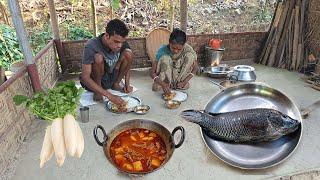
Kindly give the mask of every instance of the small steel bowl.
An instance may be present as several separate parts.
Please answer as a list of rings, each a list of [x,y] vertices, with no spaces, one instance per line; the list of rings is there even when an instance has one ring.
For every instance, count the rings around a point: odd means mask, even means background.
[[[150,110],[150,106],[146,105],[139,105],[135,107],[133,111],[137,114],[142,115],[146,114]]]
[[[169,109],[176,109],[180,106],[181,102],[180,101],[172,100],[168,100],[170,101],[165,101],[165,106]]]

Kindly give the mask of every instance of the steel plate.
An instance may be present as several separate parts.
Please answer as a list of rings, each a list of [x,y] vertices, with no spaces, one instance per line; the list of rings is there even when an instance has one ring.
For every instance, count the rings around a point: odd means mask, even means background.
[[[135,107],[139,105],[141,105],[141,100],[139,98],[132,96],[124,96],[120,97],[122,98],[126,101],[132,101],[132,104],[135,104],[131,106],[133,107],[129,107],[127,108],[127,112],[116,112],[112,111],[112,107],[111,109],[113,103],[111,101],[107,101],[106,105],[106,109],[107,109],[112,112],[115,113],[124,113],[133,112]]]
[[[243,84],[225,89],[213,98],[207,105],[204,112],[218,113],[234,111],[243,109],[260,108],[270,108],[275,109],[301,122],[301,127],[296,131],[290,135],[284,136],[277,140],[268,142],[256,143],[239,144],[220,141],[210,138],[203,129],[200,128],[204,142],[214,155],[223,161],[233,166],[244,169],[261,169],[270,167],[281,163],[291,155],[297,147],[301,138],[303,126],[300,112],[295,104],[289,98],[279,91],[263,85],[255,83],[248,84]]]

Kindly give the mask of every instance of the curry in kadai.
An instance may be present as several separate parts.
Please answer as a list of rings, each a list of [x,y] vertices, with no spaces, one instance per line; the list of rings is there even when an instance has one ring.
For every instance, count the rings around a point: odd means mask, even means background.
[[[110,154],[112,159],[118,167],[122,170],[130,172],[148,172],[158,168],[162,164],[166,157],[167,152],[166,147],[164,142],[160,136],[154,132],[146,129],[139,128],[127,130],[121,133],[112,141],[110,149]]]

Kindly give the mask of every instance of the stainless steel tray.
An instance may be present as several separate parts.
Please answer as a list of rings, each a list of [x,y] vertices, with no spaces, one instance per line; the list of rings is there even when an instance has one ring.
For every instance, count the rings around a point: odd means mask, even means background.
[[[303,126],[300,112],[295,104],[286,96],[282,93],[272,88],[256,83],[252,83],[248,84],[243,84],[225,89],[213,98],[207,105],[205,109],[206,112],[214,113],[218,113],[254,108],[270,108],[275,109],[290,116],[291,117],[300,121],[302,127],[290,135],[284,136],[277,140],[268,142],[242,144],[230,143],[216,140],[209,137],[204,130],[200,128],[203,139],[205,143],[212,153],[222,160],[230,165],[243,169],[261,169],[270,167],[281,163],[291,155],[297,147],[301,138]]]

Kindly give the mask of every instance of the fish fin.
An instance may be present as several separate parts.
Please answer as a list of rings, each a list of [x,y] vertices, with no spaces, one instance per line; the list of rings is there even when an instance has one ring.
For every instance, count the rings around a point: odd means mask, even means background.
[[[208,112],[204,110],[200,111],[207,114],[208,114],[212,116],[216,116],[224,113],[211,112]]]
[[[223,113],[216,113],[208,112],[204,112],[212,116],[217,116]]]

